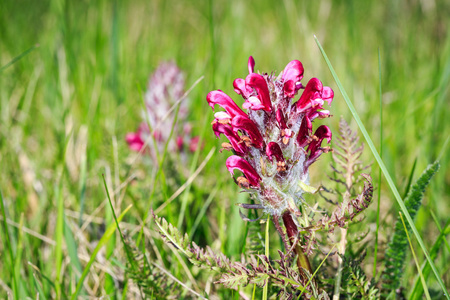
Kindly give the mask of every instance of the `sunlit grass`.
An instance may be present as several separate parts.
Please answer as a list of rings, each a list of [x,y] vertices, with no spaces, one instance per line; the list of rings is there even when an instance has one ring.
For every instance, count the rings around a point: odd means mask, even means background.
[[[209,245],[238,260],[247,234],[236,203],[247,201],[230,178],[224,164],[227,155],[218,153],[222,140],[216,140],[209,126],[213,116],[205,98],[208,91],[223,87],[226,93],[233,95],[232,79],[245,76],[248,56],[254,56],[261,71],[276,69],[295,58],[305,64],[305,79],[316,76],[335,90],[336,96],[330,109],[334,117],[323,121],[336,133],[340,115],[351,122],[351,115],[314,41],[314,33],[318,36],[376,148],[395,187],[403,193],[415,175],[413,166],[420,170],[438,158],[450,133],[448,97],[450,82],[450,20],[447,16],[450,6],[446,1],[406,1],[386,2],[350,1],[250,1],[100,1],[92,2],[62,1],[6,1],[0,5],[0,72],[0,185],[2,209],[0,235],[0,298],[15,297],[74,298],[78,295],[122,297],[124,290],[136,296],[132,284],[124,281],[126,260],[103,182],[103,173],[115,213],[128,212],[117,219],[135,241],[139,237],[152,259],[191,289],[204,296],[215,295],[224,299],[239,298],[239,294],[212,284],[211,274],[186,267],[161,241],[149,219],[150,207],[157,211],[199,245]],[[174,60],[185,73],[191,106],[189,117],[194,134],[203,137],[204,147],[183,159],[169,153],[161,153],[159,165],[152,165],[144,154],[137,157],[127,147],[123,137],[141,123],[142,95],[149,75],[162,60]],[[447,243],[450,190],[449,157],[444,150],[440,159],[441,169],[432,181],[416,220],[414,234],[424,240],[420,245],[412,238],[418,261],[427,261],[420,246],[429,250],[435,272],[449,288],[448,268],[449,248]],[[367,256],[363,263],[366,274],[379,274],[383,267],[383,250],[390,236],[399,207],[388,186],[381,181],[379,221],[375,205],[371,206],[361,226],[370,229],[366,242]],[[406,265],[404,281],[408,296],[412,290],[420,291],[416,265]],[[324,155],[311,175],[311,182],[326,183],[329,158]],[[442,289],[425,262],[422,271],[432,298]],[[276,257],[281,244],[276,237],[276,232],[270,228],[270,255]],[[366,150],[364,161],[374,161]],[[326,255],[319,255],[314,270]],[[253,286],[242,291],[251,296]],[[258,290],[254,299],[262,298],[263,292]],[[374,163],[372,178],[379,171]],[[183,296],[191,295],[183,288]]]

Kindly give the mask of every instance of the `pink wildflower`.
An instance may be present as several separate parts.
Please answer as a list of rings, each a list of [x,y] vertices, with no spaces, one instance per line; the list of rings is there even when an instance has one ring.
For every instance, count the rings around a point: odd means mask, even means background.
[[[150,129],[148,124],[150,124],[159,152],[163,151],[170,134],[174,119],[174,114],[168,112],[171,108],[183,95],[185,91],[185,82],[184,75],[175,63],[169,62],[165,63],[161,63],[149,79],[147,90],[144,97],[146,109],[144,112],[143,121],[137,131],[126,135],[125,139],[132,151],[140,151],[147,142],[149,153],[154,156],[152,149],[154,145],[150,137]],[[187,123],[183,129],[179,131],[178,127],[174,127],[174,138],[169,143],[168,147],[169,151],[181,151],[186,148],[192,150],[197,147],[198,139],[191,141],[191,131],[190,127]],[[185,123],[188,112],[188,98],[180,103],[180,107],[178,115],[178,122]]]
[[[323,109],[324,102],[331,104],[334,95],[332,89],[324,86],[317,78],[311,78],[305,87],[300,82],[303,77],[303,66],[299,60],[291,61],[280,75],[254,73],[255,60],[250,56],[248,63],[249,75],[244,79],[237,78],[233,83],[236,93],[242,96],[244,100],[242,107],[247,110],[247,114],[227,95],[219,90],[210,92],[207,96],[207,101],[214,111],[216,104],[226,110],[216,112],[212,126],[217,138],[223,133],[231,143],[223,143],[224,150],[231,150],[234,154],[227,159],[226,166],[233,177],[235,168],[245,175],[236,179],[236,183],[255,194],[265,211],[275,217],[283,215],[286,211],[297,214],[297,210],[291,206],[288,199],[293,199],[296,204],[300,206],[303,192],[300,181],[307,185],[309,181],[308,167],[323,153],[329,151],[329,147],[322,147],[323,140],[330,144],[332,134],[327,126],[321,124],[312,135],[312,121],[330,116],[329,111]],[[295,96],[303,89],[299,97]]]

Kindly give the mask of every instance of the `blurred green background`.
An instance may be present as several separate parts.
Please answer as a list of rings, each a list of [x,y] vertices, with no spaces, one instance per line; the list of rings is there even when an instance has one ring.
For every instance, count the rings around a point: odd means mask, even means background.
[[[251,55],[256,59],[256,70],[279,73],[290,60],[299,59],[305,67],[304,81],[316,76],[335,90],[335,97],[330,109],[334,117],[323,121],[336,133],[340,116],[351,122],[352,118],[314,41],[314,34],[319,39],[377,147],[383,130],[383,159],[401,192],[405,189],[416,160],[415,178],[442,153],[440,171],[432,181],[416,224],[427,246],[431,246],[439,232],[431,215],[432,211],[441,225],[448,220],[450,195],[449,150],[443,146],[450,133],[449,85],[450,81],[450,1],[421,0],[387,1],[235,1],[86,1],[0,1],[0,67],[5,65],[32,46],[40,45],[8,67],[0,70],[0,186],[8,219],[17,223],[24,213],[24,227],[51,239],[54,244],[32,234],[20,236],[17,224],[8,226],[13,248],[23,245],[23,253],[16,259],[14,272],[6,250],[4,225],[0,233],[0,280],[0,298],[12,288],[12,274],[20,274],[20,292],[22,296],[36,295],[37,289],[30,262],[40,270],[39,283],[47,295],[54,295],[53,283],[69,294],[95,243],[113,219],[107,203],[101,174],[105,174],[110,191],[122,188],[112,199],[119,213],[129,204],[135,204],[125,219],[131,230],[142,220],[150,204],[155,208],[169,198],[187,179],[204,159],[212,146],[220,146],[208,126],[214,117],[205,99],[207,92],[220,88],[237,100],[231,81],[247,74],[247,59]],[[140,123],[143,104],[142,96],[149,76],[161,61],[174,60],[185,73],[188,87],[203,75],[203,80],[190,92],[190,119],[194,134],[204,137],[204,150],[182,162],[174,159],[164,164],[154,189],[152,168],[142,158],[132,165],[135,154],[128,149],[124,139],[126,133],[135,130]],[[239,257],[246,226],[234,204],[247,201],[230,178],[224,164],[227,155],[216,152],[194,183],[160,213],[202,245],[209,244],[231,256]],[[114,246],[120,239],[113,239],[107,247],[103,262],[111,273],[93,265],[84,293],[98,296],[121,294],[120,275],[123,279],[123,256]],[[388,240],[398,208],[390,191],[382,182],[380,249]],[[161,248],[167,268],[182,281],[190,281],[180,264],[157,239],[155,248]],[[314,186],[326,181],[330,156],[324,157],[310,169]],[[57,218],[63,215],[73,236],[80,261],[76,263],[70,253],[69,234],[58,233]],[[445,248],[435,261],[448,287],[449,253]],[[369,210],[364,225],[374,233],[376,202]],[[372,164],[372,177],[378,178],[378,167],[368,148],[363,159]],[[193,268],[193,274],[202,290],[208,276]],[[383,120],[380,124],[379,70],[382,78],[382,100]],[[411,281],[416,270],[413,264],[406,269],[405,283]],[[372,264],[374,239],[369,243],[367,265]],[[221,297],[232,293],[214,287],[214,292]],[[181,220],[178,212],[183,205],[189,207]],[[219,191],[206,206],[208,197],[217,186]],[[200,214],[199,224],[194,233],[191,228]],[[424,260],[420,247],[416,247],[420,262]],[[58,245],[62,247],[62,257],[51,255],[58,252]],[[185,171],[170,173],[181,168],[176,164],[185,165]],[[127,180],[133,173],[136,177],[130,186]],[[58,212],[58,203],[63,203],[64,213]],[[55,273],[55,267],[62,271],[63,277]],[[382,252],[378,267],[383,268]]]

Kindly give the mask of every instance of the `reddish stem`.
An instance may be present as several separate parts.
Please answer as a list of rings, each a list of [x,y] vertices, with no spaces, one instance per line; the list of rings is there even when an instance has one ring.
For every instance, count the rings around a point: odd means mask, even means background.
[[[290,212],[286,211],[282,216],[289,240],[292,246],[295,242],[296,244],[294,248],[294,252],[298,255],[297,264],[300,273],[307,282],[308,278],[302,269],[306,269],[312,277],[313,272],[308,258],[303,251],[298,238],[298,230],[297,226],[294,221]]]

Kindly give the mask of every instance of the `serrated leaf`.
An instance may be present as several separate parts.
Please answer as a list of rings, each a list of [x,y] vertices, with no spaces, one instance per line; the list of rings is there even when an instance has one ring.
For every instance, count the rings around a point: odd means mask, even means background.
[[[386,297],[390,291],[398,289],[400,285],[408,246],[407,236],[399,217],[398,216],[395,226],[395,230],[387,249],[385,253],[386,257],[386,265],[382,275],[383,285],[383,293]],[[410,191],[405,199],[405,205],[410,216],[414,219],[421,205],[425,190],[434,174],[439,170],[439,164],[437,161],[427,167],[427,168],[411,188]],[[407,222],[406,225],[407,230],[410,231],[411,227]]]
[[[239,286],[240,287],[244,287],[248,285],[249,281],[249,276],[246,274],[242,274],[224,273],[220,279],[220,280],[215,283],[220,283],[224,285],[224,286],[228,288],[237,290]]]

